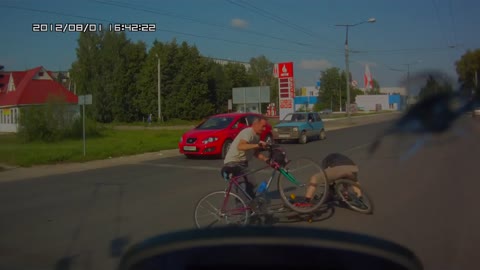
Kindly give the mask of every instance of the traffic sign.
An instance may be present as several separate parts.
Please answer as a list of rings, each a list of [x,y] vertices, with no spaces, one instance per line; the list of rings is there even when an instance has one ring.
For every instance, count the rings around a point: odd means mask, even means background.
[[[78,104],[81,105],[91,105],[92,103],[92,96],[91,94],[89,95],[82,95],[78,96]]]

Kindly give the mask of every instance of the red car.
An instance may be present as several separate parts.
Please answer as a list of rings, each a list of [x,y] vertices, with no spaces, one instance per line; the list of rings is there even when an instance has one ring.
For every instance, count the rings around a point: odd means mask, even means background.
[[[232,142],[241,130],[247,127],[250,127],[255,116],[261,116],[260,114],[254,113],[228,113],[226,114],[219,114],[210,117],[193,129],[187,132],[181,137],[178,145],[180,152],[188,157],[195,156],[219,156],[224,159]],[[268,124],[264,132],[260,137],[261,140],[271,142],[272,138],[272,128],[270,124]]]

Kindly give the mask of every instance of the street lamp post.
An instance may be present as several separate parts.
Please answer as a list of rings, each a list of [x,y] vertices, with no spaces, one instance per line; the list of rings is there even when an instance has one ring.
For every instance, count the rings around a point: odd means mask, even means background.
[[[350,102],[350,83],[349,81],[350,77],[349,66],[349,62],[348,58],[349,58],[348,37],[349,27],[353,27],[364,23],[372,23],[376,22],[376,18],[371,18],[366,21],[364,21],[354,24],[338,24],[335,26],[339,26],[346,27],[345,51],[345,56],[346,76],[347,97],[347,104],[346,108],[348,117],[348,120],[351,121]]]
[[[408,105],[410,99],[411,101],[410,92],[410,66],[416,64],[421,63],[421,60],[417,60],[417,61],[411,63],[405,64],[403,64],[407,66],[407,85],[406,89],[407,101],[407,107]]]

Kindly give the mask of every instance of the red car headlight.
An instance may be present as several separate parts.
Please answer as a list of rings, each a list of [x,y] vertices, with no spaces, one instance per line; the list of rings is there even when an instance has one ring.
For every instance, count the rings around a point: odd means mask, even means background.
[[[204,144],[212,143],[213,142],[218,141],[218,138],[216,137],[209,137],[205,139],[201,142]]]

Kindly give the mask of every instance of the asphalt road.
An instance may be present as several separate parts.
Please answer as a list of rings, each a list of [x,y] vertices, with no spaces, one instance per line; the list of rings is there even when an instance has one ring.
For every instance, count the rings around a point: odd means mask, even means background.
[[[188,160],[183,157],[171,157],[147,161],[137,164],[119,166],[25,180],[0,183],[0,269],[53,269],[60,262],[65,267],[57,269],[114,269],[118,260],[109,253],[112,240],[133,244],[150,236],[181,229],[193,228],[193,207],[201,196],[211,191],[224,189],[224,184],[219,175],[221,160]],[[311,224],[304,222],[275,225],[319,227],[361,232],[395,241],[410,248],[420,257],[427,269],[475,269],[477,253],[473,244],[479,241],[480,219],[475,201],[480,185],[478,173],[480,146],[480,123],[467,118],[463,126],[469,128],[467,135],[458,140],[450,134],[436,138],[425,148],[406,161],[400,161],[400,153],[415,141],[413,137],[388,138],[374,157],[368,158],[365,150],[367,145],[388,123],[383,123],[331,131],[325,141],[317,141],[304,145],[288,144],[284,146],[292,159],[304,156],[320,160],[330,152],[344,152],[358,162],[361,170],[360,175],[363,185],[375,202],[376,209],[374,215],[367,216],[345,209],[335,208]],[[73,264],[68,268],[68,257]]]

